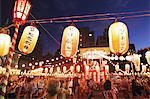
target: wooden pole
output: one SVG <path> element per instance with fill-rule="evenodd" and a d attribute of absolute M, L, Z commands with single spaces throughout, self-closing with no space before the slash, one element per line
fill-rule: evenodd
<path fill-rule="evenodd" d="M 19 26 L 19 24 L 16 24 L 15 28 L 15 32 L 12 40 L 11 48 L 9 49 L 9 53 L 8 62 L 6 67 L 6 71 L 5 76 L 4 83 L 2 87 L 2 93 L 4 94 L 0 95 L 0 99 L 5 99 L 7 84 L 8 84 L 8 80 L 10 73 L 11 65 L 14 52 L 17 38 L 18 34 Z"/>

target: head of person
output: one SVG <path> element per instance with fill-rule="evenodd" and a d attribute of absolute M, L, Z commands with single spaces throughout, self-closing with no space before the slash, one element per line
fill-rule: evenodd
<path fill-rule="evenodd" d="M 49 79 L 48 88 L 48 95 L 49 97 L 53 97 L 57 96 L 58 93 L 60 89 L 60 84 L 59 80 L 55 79 L 51 79 L 50 81 Z"/>

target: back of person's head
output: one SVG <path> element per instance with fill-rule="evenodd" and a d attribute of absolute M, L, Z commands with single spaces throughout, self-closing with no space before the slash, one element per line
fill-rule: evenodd
<path fill-rule="evenodd" d="M 58 92 L 60 88 L 60 84 L 59 80 L 55 79 L 51 79 L 48 84 L 48 94 L 49 96 L 53 96 L 57 95 Z"/>

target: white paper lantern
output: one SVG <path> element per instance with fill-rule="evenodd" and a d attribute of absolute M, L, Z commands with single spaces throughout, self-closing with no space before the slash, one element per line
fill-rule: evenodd
<path fill-rule="evenodd" d="M 70 71 L 73 72 L 74 72 L 74 66 L 70 66 Z"/>
<path fill-rule="evenodd" d="M 147 62 L 150 66 L 150 51 L 147 51 L 145 54 L 146 60 L 147 58 Z"/>
<path fill-rule="evenodd" d="M 116 64 L 115 66 L 115 70 L 118 71 L 119 71 L 119 64 Z"/>
<path fill-rule="evenodd" d="M 63 72 L 65 73 L 67 69 L 66 66 L 63 66 Z"/>
<path fill-rule="evenodd" d="M 130 65 L 129 64 L 125 64 L 125 70 L 128 72 L 130 69 Z"/>
<path fill-rule="evenodd" d="M 77 65 L 76 67 L 76 71 L 79 72 L 80 72 L 80 65 Z"/>
<path fill-rule="evenodd" d="M 53 72 L 53 67 L 51 67 L 49 73 L 52 74 Z"/>
<path fill-rule="evenodd" d="M 7 34 L 0 34 L 0 56 L 4 56 L 8 54 L 11 42 L 11 39 L 9 35 Z"/>
<path fill-rule="evenodd" d="M 27 26 L 24 30 L 19 43 L 18 48 L 22 53 L 26 55 L 27 54 L 31 53 L 34 49 L 38 39 L 39 35 L 39 31 L 36 27 L 32 26 Z"/>
<path fill-rule="evenodd" d="M 105 69 L 106 73 L 109 73 L 109 65 L 105 65 Z"/>

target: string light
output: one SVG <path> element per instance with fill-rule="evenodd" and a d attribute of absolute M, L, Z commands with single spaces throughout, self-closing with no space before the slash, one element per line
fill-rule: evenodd
<path fill-rule="evenodd" d="M 55 59 L 58 60 L 58 58 Z"/>
<path fill-rule="evenodd" d="M 25 64 L 22 64 L 22 67 L 25 67 Z"/>
<path fill-rule="evenodd" d="M 50 60 L 46 60 L 47 64 L 49 61 Z"/>
<path fill-rule="evenodd" d="M 38 65 L 38 62 L 35 62 L 35 65 Z"/>
<path fill-rule="evenodd" d="M 32 66 L 32 63 L 29 63 L 29 66 Z"/>

